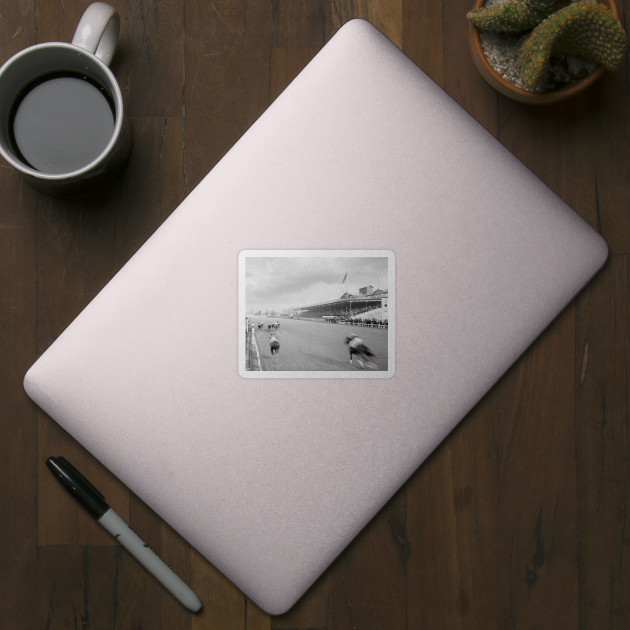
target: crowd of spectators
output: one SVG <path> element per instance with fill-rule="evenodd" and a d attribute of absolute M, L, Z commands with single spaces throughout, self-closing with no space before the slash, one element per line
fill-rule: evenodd
<path fill-rule="evenodd" d="M 345 323 L 353 325 L 373 326 L 382 325 L 385 327 L 388 327 L 388 319 L 381 320 L 374 318 L 355 318 L 353 319 L 348 319 Z"/>
<path fill-rule="evenodd" d="M 296 319 L 307 319 L 317 321 L 323 321 L 331 323 L 337 323 L 350 325 L 367 326 L 375 327 L 377 326 L 388 327 L 388 319 L 381 320 L 374 317 L 356 317 L 362 313 L 366 313 L 370 310 L 375 310 L 371 307 L 353 310 L 342 314 L 332 311 L 305 316 L 306 314 L 294 317 Z"/>

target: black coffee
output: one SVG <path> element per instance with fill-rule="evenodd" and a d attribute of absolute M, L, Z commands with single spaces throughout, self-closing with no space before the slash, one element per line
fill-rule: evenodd
<path fill-rule="evenodd" d="M 16 152 L 23 161 L 38 171 L 53 174 L 69 173 L 84 167 L 98 157 L 106 147 L 112 137 L 114 129 L 114 109 L 111 97 L 105 88 L 80 75 L 67 74 L 47 76 L 28 85 L 19 96 L 14 106 L 11 129 Z"/>

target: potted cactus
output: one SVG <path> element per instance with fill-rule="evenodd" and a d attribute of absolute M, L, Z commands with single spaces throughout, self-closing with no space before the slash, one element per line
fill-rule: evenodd
<path fill-rule="evenodd" d="M 581 0 L 569 4 L 564 0 L 487 0 L 477 0 L 475 8 L 468 13 L 470 47 L 476 66 L 487 81 L 500 92 L 517 100 L 542 103 L 559 100 L 582 90 L 599 78 L 604 71 L 617 69 L 624 58 L 627 41 L 626 35 L 618 19 L 614 0 L 605 0 L 606 6 L 592 0 Z M 492 51 L 493 46 L 499 46 L 499 50 L 511 50 L 512 54 L 502 55 L 498 63 Z"/>

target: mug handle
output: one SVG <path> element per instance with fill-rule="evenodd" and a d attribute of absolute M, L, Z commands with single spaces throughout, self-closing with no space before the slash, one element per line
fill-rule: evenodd
<path fill-rule="evenodd" d="M 103 2 L 95 2 L 87 7 L 80 20 L 71 43 L 93 54 L 109 66 L 113 58 L 116 49 L 120 28 L 120 17 L 116 9 Z"/>

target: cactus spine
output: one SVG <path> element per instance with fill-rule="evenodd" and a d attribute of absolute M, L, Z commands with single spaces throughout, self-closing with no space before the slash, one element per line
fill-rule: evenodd
<path fill-rule="evenodd" d="M 534 28 L 549 15 L 566 4 L 568 0 L 506 0 L 505 2 L 469 11 L 466 17 L 476 26 L 482 30 L 510 33 L 515 33 Z"/>
<path fill-rule="evenodd" d="M 610 70 L 616 69 L 620 64 L 624 55 L 627 41 L 626 34 L 614 14 L 607 8 L 595 2 L 586 0 L 568 5 L 541 22 L 532 32 L 520 47 L 517 59 L 517 68 L 523 79 L 528 85 L 533 85 L 543 78 L 553 53 L 564 53 L 598 63 Z"/>

